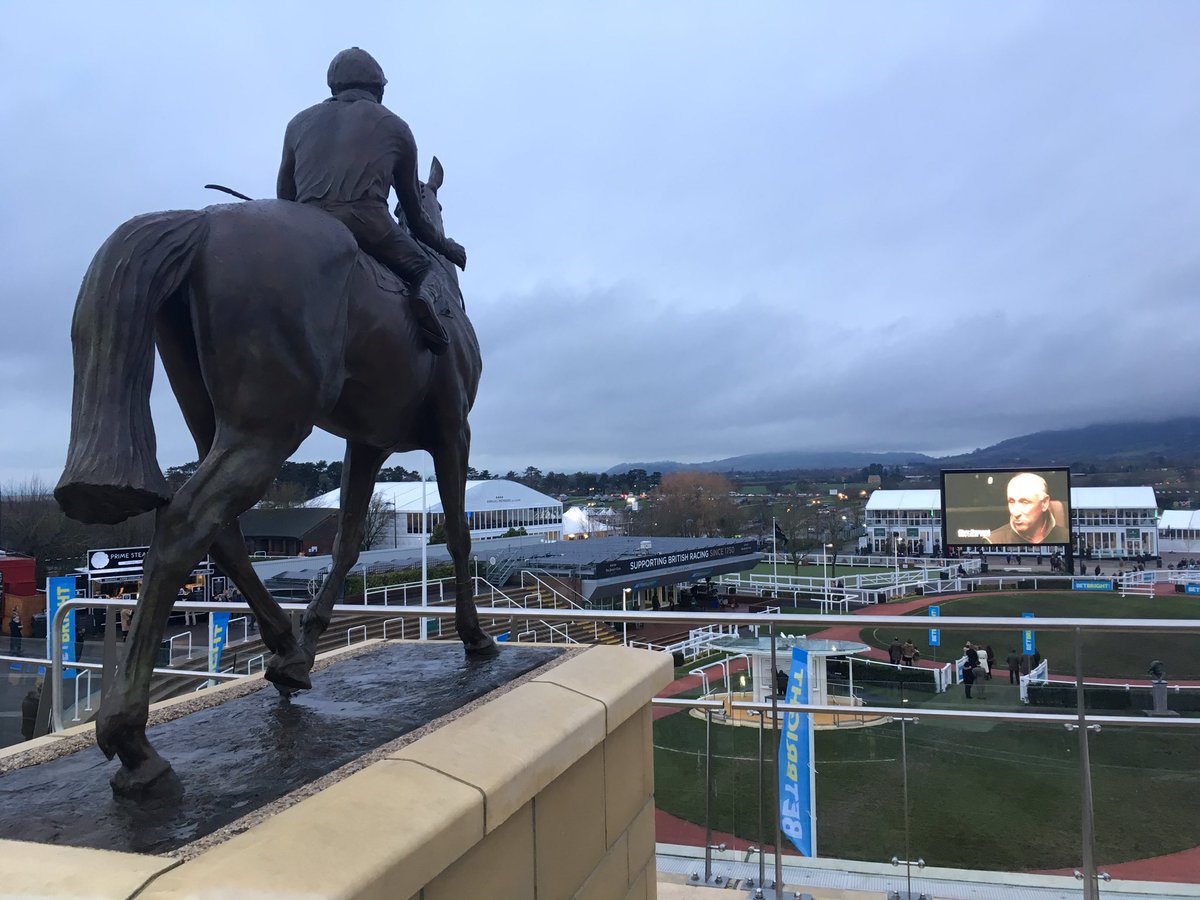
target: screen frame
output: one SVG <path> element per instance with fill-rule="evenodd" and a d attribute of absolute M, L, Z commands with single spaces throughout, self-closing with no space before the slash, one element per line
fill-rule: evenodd
<path fill-rule="evenodd" d="M 1071 471 L 1069 466 L 1007 466 L 1003 467 L 981 467 L 940 470 L 940 487 L 942 526 L 941 531 L 943 554 L 952 548 L 961 549 L 967 547 L 983 549 L 994 546 L 997 552 L 1012 552 L 1014 548 L 1052 548 L 1070 551 L 1074 546 L 1075 535 L 1072 520 L 1073 508 L 1070 496 L 1071 486 Z M 950 532 L 947 511 L 946 475 L 972 475 L 983 474 L 1004 476 L 1009 478 L 1024 471 L 1040 475 L 1047 473 L 1060 473 L 1066 476 L 1067 494 L 1062 501 L 1066 518 L 1067 542 L 1045 542 L 1037 544 L 993 545 L 986 542 L 974 543 L 949 543 Z"/>

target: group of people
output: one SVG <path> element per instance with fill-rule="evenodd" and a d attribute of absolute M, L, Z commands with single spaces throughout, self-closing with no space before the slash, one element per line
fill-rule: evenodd
<path fill-rule="evenodd" d="M 971 699 L 974 686 L 978 698 L 986 698 L 986 681 L 991 680 L 992 676 L 991 671 L 995 663 L 995 654 L 991 645 L 986 645 L 982 649 L 977 645 L 969 641 L 964 644 L 963 653 L 965 657 L 963 668 L 963 679 L 965 698 Z"/>
<path fill-rule="evenodd" d="M 889 647 L 889 658 L 892 665 L 915 667 L 921 654 L 911 639 L 901 642 L 899 637 L 894 637 Z"/>

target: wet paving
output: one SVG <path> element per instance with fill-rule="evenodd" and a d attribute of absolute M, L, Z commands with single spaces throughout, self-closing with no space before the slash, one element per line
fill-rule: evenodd
<path fill-rule="evenodd" d="M 271 687 L 149 729 L 150 742 L 172 764 L 184 787 L 183 797 L 140 803 L 113 800 L 108 780 L 119 766 L 93 747 L 53 761 L 21 769 L 0 777 L 0 838 L 145 853 L 166 853 L 200 838 L 355 759 L 474 700 L 556 657 L 560 651 L 504 645 L 499 656 L 490 660 L 467 660 L 459 644 L 439 642 L 388 646 L 335 664 L 313 675 L 313 690 L 284 699 Z"/>

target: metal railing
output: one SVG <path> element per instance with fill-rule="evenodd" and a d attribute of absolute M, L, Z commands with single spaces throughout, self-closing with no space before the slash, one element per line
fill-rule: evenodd
<path fill-rule="evenodd" d="M 1065 632 L 1074 635 L 1077 706 L 1076 713 L 1027 713 L 972 709 L 921 708 L 921 718 L 1072 725 L 1080 742 L 1083 866 L 1084 892 L 1088 900 L 1098 897 L 1098 875 L 1095 865 L 1094 819 L 1087 745 L 1089 726 L 1100 725 L 1165 728 L 1200 728 L 1200 719 L 1183 717 L 1108 716 L 1086 711 L 1083 692 L 1082 636 L 1084 632 L 1200 633 L 1200 619 L 1037 618 L 1038 632 Z M 735 611 L 714 613 L 629 610 L 526 609 L 519 606 L 478 607 L 479 618 L 551 623 L 592 622 L 662 623 L 698 626 L 760 626 L 773 638 L 781 630 L 795 627 L 852 625 L 856 629 L 875 627 L 937 627 L 944 630 L 1027 629 L 1030 620 L 1022 617 L 990 616 L 941 617 L 882 615 L 764 614 Z M 69 610 L 84 607 L 122 608 L 135 606 L 133 601 L 79 598 L 61 603 L 48 625 L 52 643 L 51 664 L 52 715 L 55 730 L 62 730 L 62 623 Z M 774 695 L 770 703 L 732 700 L 732 708 L 762 713 L 770 709 L 776 722 L 780 712 L 846 713 L 831 704 L 782 704 Z M 395 608 L 355 605 L 334 605 L 333 613 L 394 617 Z M 186 602 L 174 604 L 182 609 L 200 611 L 224 610 L 251 611 L 245 603 Z M 450 619 L 457 615 L 453 606 L 413 606 L 406 613 L 424 618 Z M 854 706 L 855 716 L 897 716 L 899 707 Z M 154 669 L 155 673 L 174 674 L 217 680 L 241 677 L 226 674 Z M 718 706 L 719 702 L 660 698 L 654 703 L 669 706 Z M 103 664 L 68 662 L 75 670 L 102 669 Z M 775 640 L 771 640 L 771 671 L 778 671 Z M 285 611 L 303 611 L 305 604 L 280 604 Z M 48 662 L 15 657 L 20 662 Z M 782 862 L 776 854 L 777 875 Z M 777 834 L 775 847 L 782 846 Z"/>
<path fill-rule="evenodd" d="M 186 631 L 172 636 L 167 640 L 168 648 L 168 664 L 175 662 L 175 641 L 182 639 L 186 639 L 186 653 L 184 659 L 190 659 L 193 655 L 193 648 L 192 635 L 190 631 Z"/>

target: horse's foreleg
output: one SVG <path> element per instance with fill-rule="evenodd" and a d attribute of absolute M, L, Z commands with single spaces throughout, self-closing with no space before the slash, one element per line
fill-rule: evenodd
<path fill-rule="evenodd" d="M 391 452 L 353 442 L 348 442 L 343 467 L 337 535 L 335 539 L 331 570 L 318 595 L 308 606 L 302 617 L 302 648 L 307 657 L 307 664 L 310 669 L 315 656 L 318 638 L 326 629 L 332 616 L 332 608 L 346 576 L 357 561 L 366 530 L 367 516 L 374 490 L 375 478 Z"/>
<path fill-rule="evenodd" d="M 447 545 L 454 563 L 456 588 L 456 630 L 468 654 L 482 656 L 495 655 L 498 651 L 495 641 L 480 627 L 469 566 L 471 539 L 465 508 L 466 478 L 470 439 L 469 426 L 464 422 L 460 428 L 450 429 L 442 438 L 438 447 L 432 451 L 441 502 L 443 506 Z"/>
<path fill-rule="evenodd" d="M 212 545 L 211 553 L 219 568 L 229 576 L 245 597 L 257 620 L 260 634 L 265 645 L 273 653 L 265 667 L 265 677 L 282 688 L 296 690 L 311 688 L 307 659 L 293 633 L 290 620 L 259 578 L 251 563 L 240 527 L 236 521 L 224 527 Z"/>

